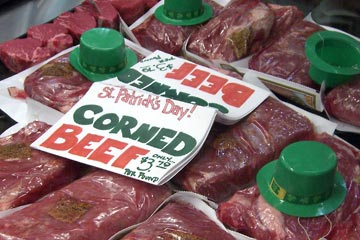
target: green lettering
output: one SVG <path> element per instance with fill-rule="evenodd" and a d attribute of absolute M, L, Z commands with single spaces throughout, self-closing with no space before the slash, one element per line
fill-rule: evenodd
<path fill-rule="evenodd" d="M 216 108 L 216 109 L 222 113 L 226 114 L 229 113 L 229 110 L 223 106 L 219 104 L 214 103 L 210 103 L 209 106 L 210 107 Z"/>
<path fill-rule="evenodd" d="M 146 91 L 153 93 L 157 95 L 160 95 L 170 89 L 170 86 L 163 84 L 162 84 L 158 82 L 153 82 L 153 83 L 145 88 L 143 89 Z"/>
<path fill-rule="evenodd" d="M 162 128 L 158 133 L 147 145 L 160 149 L 164 148 L 168 142 L 163 140 L 166 140 L 166 138 L 172 138 L 176 135 L 176 131 L 170 129 L 164 128 Z"/>
<path fill-rule="evenodd" d="M 196 139 L 195 139 L 191 136 L 182 132 L 179 132 L 177 136 L 164 148 L 163 147 L 162 152 L 166 153 L 172 156 L 181 156 L 186 154 L 192 151 L 196 145 Z"/>
<path fill-rule="evenodd" d="M 116 114 L 112 113 L 107 113 L 98 118 L 94 123 L 94 128 L 101 130 L 107 130 L 113 128 L 119 122 L 119 118 Z"/>
<path fill-rule="evenodd" d="M 131 68 L 118 75 L 117 76 L 118 80 L 124 83 L 129 83 L 134 81 L 142 75 L 141 73 L 134 69 Z"/>
<path fill-rule="evenodd" d="M 143 75 L 137 79 L 132 83 L 130 85 L 140 89 L 142 89 L 149 85 L 150 84 L 155 80 L 145 75 Z"/>
<path fill-rule="evenodd" d="M 136 140 L 140 142 L 145 143 L 149 141 L 159 130 L 161 128 L 157 127 L 150 127 L 150 125 L 148 124 L 142 124 L 130 137 L 131 139 Z"/>
<path fill-rule="evenodd" d="M 137 124 L 138 123 L 137 119 L 134 118 L 129 116 L 123 116 L 116 126 L 109 132 L 112 133 L 119 133 L 117 132 L 121 131 L 123 137 L 128 138 L 132 135 L 131 134 L 130 129 L 134 128 Z"/>
<path fill-rule="evenodd" d="M 84 105 L 79 108 L 74 112 L 73 117 L 74 122 L 81 125 L 89 125 L 93 123 L 94 119 L 94 117 L 93 116 L 103 111 L 103 109 L 101 106 L 95 105 Z M 87 112 L 92 112 L 91 117 L 89 118 L 85 117 L 85 116 Z"/>

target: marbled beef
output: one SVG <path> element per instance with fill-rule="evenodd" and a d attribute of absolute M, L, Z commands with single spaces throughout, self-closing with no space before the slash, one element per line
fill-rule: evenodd
<path fill-rule="evenodd" d="M 11 135 L 0 138 L 0 211 L 12 208 L 33 202 L 39 199 L 45 195 L 71 182 L 80 175 L 80 164 L 73 161 L 30 148 L 30 144 L 43 134 L 50 126 L 42 122 L 33 122 Z"/>
<path fill-rule="evenodd" d="M 188 203 L 177 201 L 173 201 L 166 204 L 166 206 L 145 222 L 121 239 L 124 240 L 135 240 L 172 239 L 202 239 L 235 240 L 235 238 L 221 228 L 205 214 Z"/>
<path fill-rule="evenodd" d="M 218 130 L 213 128 L 207 143 L 203 147 L 200 152 L 181 172 L 174 177 L 174 182 L 186 190 L 202 194 L 217 202 L 221 201 L 229 197 L 237 190 L 245 187 L 253 182 L 257 172 L 262 166 L 278 157 L 282 149 L 289 144 L 296 141 L 309 139 L 312 135 L 314 130 L 310 120 L 275 99 L 268 98 L 251 113 L 245 118 L 230 127 Z"/>
<path fill-rule="evenodd" d="M 357 79 L 352 80 L 345 84 L 340 85 L 330 90 L 326 95 L 324 99 L 324 106 L 328 113 L 332 116 L 344 122 L 360 127 L 360 77 L 357 77 Z"/>
<path fill-rule="evenodd" d="M 52 52 L 47 48 L 42 46 L 42 42 L 40 40 L 29 38 L 21 38 L 9 40 L 1 44 L 0 45 L 0 59 L 7 68 L 14 73 L 20 72 L 30 67 L 47 59 L 52 56 Z"/>
<path fill-rule="evenodd" d="M 53 240 L 57 239 L 68 240 L 106 240 L 118 231 L 127 227 L 143 221 L 149 217 L 156 209 L 171 193 L 167 185 L 157 186 L 106 171 L 101 170 L 97 170 L 75 181 L 61 189 L 48 195 L 42 199 L 19 211 L 0 219 L 0 239 L 4 239 Z"/>
<path fill-rule="evenodd" d="M 160 50 L 167 53 L 174 55 L 181 55 L 181 50 L 185 42 L 190 35 L 197 29 L 201 28 L 202 24 L 195 25 L 189 26 L 178 26 L 167 24 L 161 22 L 152 15 L 143 22 L 131 30 L 139 42 L 141 46 L 151 51 Z M 206 0 L 207 3 L 212 6 L 213 12 L 213 16 L 216 16 L 223 8 L 222 6 L 211 0 Z"/>
<path fill-rule="evenodd" d="M 136 38 L 139 42 L 141 46 L 151 51 L 160 50 L 167 53 L 174 55 L 180 55 L 182 47 L 185 41 L 193 31 L 199 27 L 197 26 L 177 26 L 173 25 L 165 24 L 156 19 L 153 14 L 142 23 L 133 29 L 132 31 Z"/>
<path fill-rule="evenodd" d="M 341 240 L 358 239 L 359 235 L 360 211 L 359 213 L 360 199 L 360 187 L 359 183 L 360 175 L 360 152 L 350 145 L 330 135 L 324 133 L 316 136 L 314 140 L 319 141 L 328 145 L 334 150 L 338 158 L 338 170 L 344 178 L 347 186 L 347 194 L 345 200 L 339 208 L 326 216 L 310 218 L 300 218 L 283 214 L 268 204 L 260 194 L 256 185 L 237 192 L 228 200 L 219 204 L 217 214 L 220 220 L 227 226 L 237 231 L 258 239 L 267 240 L 284 239 L 288 240 L 293 239 L 299 240 L 318 239 L 324 237 L 329 240 Z"/>
<path fill-rule="evenodd" d="M 324 29 L 317 24 L 302 20 L 296 22 L 287 32 L 275 41 L 268 47 L 252 56 L 249 62 L 249 68 L 294 82 L 306 86 L 319 90 L 319 86 L 313 82 L 308 73 L 310 64 L 305 55 L 305 43 L 307 38 L 314 33 Z"/>
<path fill-rule="evenodd" d="M 65 27 L 51 23 L 46 23 L 44 24 L 36 25 L 29 28 L 27 32 L 27 37 L 40 40 L 42 44 L 42 46 L 46 47 L 50 50 L 53 55 L 62 51 L 72 46 L 73 46 L 73 39 L 69 32 Z"/>
<path fill-rule="evenodd" d="M 84 12 L 72 12 L 68 11 L 70 12 L 65 12 L 61 14 L 54 20 L 54 24 L 58 24 L 68 29 L 73 38 L 74 42 L 75 43 L 80 40 L 82 33 L 90 29 L 97 27 L 97 25 L 96 21 L 94 17 L 88 13 Z"/>
<path fill-rule="evenodd" d="M 285 6 L 284 5 L 272 4 L 267 4 L 268 7 L 274 12 L 275 16 L 274 24 L 273 25 L 270 34 L 263 47 L 264 48 L 269 45 L 275 41 L 289 30 L 296 22 L 301 20 L 304 18 L 304 14 L 298 7 L 289 5 Z"/>
<path fill-rule="evenodd" d="M 87 0 L 83 2 L 78 6 L 74 8 L 75 12 L 84 12 L 88 13 L 94 17 L 96 19 L 98 28 L 99 27 L 111 28 L 114 29 L 119 30 L 119 15 L 117 10 L 109 1 L 105 0 L 97 0 L 93 1 Z"/>
<path fill-rule="evenodd" d="M 201 28 L 192 35 L 187 46 L 187 50 L 206 59 L 214 60 L 216 59 L 231 62 L 242 58 L 256 51 L 261 47 L 268 37 L 274 22 L 274 12 L 259 0 L 232 0 L 220 13 L 209 21 Z"/>
<path fill-rule="evenodd" d="M 146 6 L 143 0 L 134 0 L 130 1 L 126 0 L 110 0 L 111 4 L 116 8 L 121 17 L 127 25 L 131 25 L 134 22 L 145 13 L 145 8 Z"/>
<path fill-rule="evenodd" d="M 46 64 L 28 76 L 26 78 L 24 82 L 24 89 L 27 95 L 28 96 L 48 106 L 65 113 L 85 94 L 90 87 L 92 83 L 72 67 L 69 61 L 68 54 L 66 54 L 57 58 Z"/>

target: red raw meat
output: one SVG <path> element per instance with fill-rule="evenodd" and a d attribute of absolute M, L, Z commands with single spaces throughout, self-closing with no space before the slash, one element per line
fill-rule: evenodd
<path fill-rule="evenodd" d="M 27 37 L 35 39 L 40 40 L 42 44 L 42 46 L 46 47 L 51 50 L 51 51 L 53 55 L 62 51 L 72 46 L 73 46 L 73 39 L 69 32 L 65 27 L 51 23 L 45 23 L 47 24 L 42 24 L 33 26 L 28 29 L 27 33 Z"/>
<path fill-rule="evenodd" d="M 250 54 L 259 50 L 268 37 L 274 22 L 274 12 L 259 0 L 232 0 L 220 13 L 209 21 L 201 28 L 192 35 L 187 47 L 189 51 L 206 59 L 216 59 L 231 62 L 242 58 Z"/>
<path fill-rule="evenodd" d="M 249 62 L 249 68 L 294 82 L 306 86 L 319 90 L 319 86 L 313 82 L 308 73 L 310 64 L 305 55 L 305 43 L 307 38 L 314 33 L 324 29 L 317 24 L 302 20 L 296 22 L 287 32 L 275 41 L 268 47 L 252 56 Z"/>
<path fill-rule="evenodd" d="M 43 134 L 50 126 L 42 122 L 32 122 L 17 132 L 9 136 L 0 138 L 0 211 L 31 203 L 39 199 L 45 195 L 69 183 L 80 176 L 80 164 L 73 161 L 30 148 L 30 144 Z"/>
<path fill-rule="evenodd" d="M 163 23 L 158 20 L 152 15 L 142 23 L 138 26 L 132 30 L 133 33 L 139 42 L 141 46 L 150 50 L 151 51 L 160 50 L 167 53 L 174 55 L 180 55 L 181 49 L 185 41 L 192 32 L 200 26 L 178 26 L 166 24 Z"/>
<path fill-rule="evenodd" d="M 345 84 L 340 85 L 334 88 L 327 93 L 324 99 L 324 106 L 328 113 L 332 116 L 344 122 L 360 127 L 360 77 L 357 77 L 357 79 L 352 80 Z"/>
<path fill-rule="evenodd" d="M 110 28 L 118 30 L 119 28 L 119 17 L 117 9 L 108 1 L 106 0 L 94 0 L 92 4 L 90 0 L 87 0 L 83 2 L 78 6 L 74 8 L 75 12 L 84 12 L 88 13 L 94 17 L 97 21 L 97 26 L 100 27 Z"/>
<path fill-rule="evenodd" d="M 274 12 L 275 16 L 275 20 L 268 39 L 267 40 L 265 45 L 269 45 L 288 31 L 292 25 L 293 25 L 298 21 L 302 20 L 304 17 L 304 13 L 299 9 L 295 6 L 286 6 L 275 4 L 268 4 L 268 7 Z"/>
<path fill-rule="evenodd" d="M 26 78 L 24 82 L 24 89 L 28 97 L 32 98 L 48 106 L 65 113 L 84 95 L 93 83 L 90 81 L 74 69 L 69 62 L 68 54 L 66 54 L 57 58 L 46 64 L 28 76 Z"/>
<path fill-rule="evenodd" d="M 42 44 L 40 40 L 29 38 L 23 38 L 19 39 L 13 39 L 5 42 L 0 45 L 0 59 L 7 68 L 12 72 L 17 73 L 22 71 L 30 67 L 47 59 L 52 56 L 51 51 L 47 48 L 42 46 Z"/>
<path fill-rule="evenodd" d="M 54 20 L 54 24 L 58 24 L 63 26 L 68 29 L 68 30 L 73 37 L 74 41 L 79 41 L 80 38 L 83 32 L 96 27 L 97 25 L 96 21 L 94 17 L 88 13 L 84 12 L 65 12 L 61 14 Z"/>
<path fill-rule="evenodd" d="M 212 130 L 211 134 L 213 138 L 207 142 L 198 155 L 178 174 L 173 178 L 174 182 L 186 190 L 195 192 L 204 195 L 217 202 L 221 201 L 231 196 L 234 192 L 251 184 L 255 179 L 257 171 L 265 164 L 277 158 L 284 147 L 293 142 L 311 138 L 313 133 L 313 125 L 307 118 L 280 102 L 269 97 L 250 114 L 239 122 L 230 127 L 218 130 Z"/>
<path fill-rule="evenodd" d="M 235 238 L 220 227 L 202 212 L 191 205 L 190 204 L 178 201 L 172 201 L 144 223 L 122 238 L 122 240 L 136 240 L 140 239 L 142 240 L 165 239 L 204 239 L 235 240 Z"/>
<path fill-rule="evenodd" d="M 349 240 L 356 240 L 360 239 L 360 213 L 358 212 L 351 214 L 344 222 L 340 223 L 335 226 L 334 227 L 327 239 L 342 240 L 340 239 Z"/>
<path fill-rule="evenodd" d="M 111 4 L 117 9 L 121 17 L 125 22 L 127 25 L 131 25 L 134 22 L 145 13 L 145 3 L 141 0 L 134 0 L 130 1 L 126 0 L 110 0 Z"/>
<path fill-rule="evenodd" d="M 283 214 L 269 205 L 259 193 L 257 185 L 237 192 L 228 200 L 219 204 L 217 211 L 218 218 L 227 226 L 237 231 L 255 238 L 264 240 L 281 239 L 294 239 L 298 240 L 319 239 L 324 236 L 329 240 L 341 240 L 358 239 L 359 233 L 359 227 L 360 213 L 358 210 L 360 203 L 360 187 L 358 180 L 360 177 L 360 155 L 359 151 L 341 140 L 324 133 L 315 137 L 314 140 L 327 144 L 335 151 L 338 158 L 338 169 L 342 174 L 345 180 L 348 191 L 344 203 L 336 210 L 325 217 L 305 218 L 299 218 Z"/>
<path fill-rule="evenodd" d="M 106 171 L 97 170 L 75 181 L 61 189 L 48 195 L 37 202 L 6 217 L 0 218 L 0 239 L 39 239 L 86 240 L 106 240 L 118 231 L 147 219 L 166 198 L 170 196 L 171 192 L 167 185 L 159 186 L 153 185 Z"/>
<path fill-rule="evenodd" d="M 146 11 L 150 9 L 154 6 L 160 1 L 158 0 L 143 0 L 143 2 L 145 5 L 145 11 Z"/>

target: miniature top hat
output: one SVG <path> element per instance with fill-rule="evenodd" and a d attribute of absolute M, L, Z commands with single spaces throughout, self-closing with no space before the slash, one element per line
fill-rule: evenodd
<path fill-rule="evenodd" d="M 308 37 L 305 43 L 305 54 L 311 65 L 310 64 L 309 74 L 313 81 L 320 85 L 325 80 L 325 87 L 332 88 L 344 83 L 351 79 L 355 75 L 360 74 L 360 41 L 357 40 L 343 33 L 333 31 L 323 30 L 315 33 Z"/>
<path fill-rule="evenodd" d="M 289 215 L 301 217 L 314 217 L 324 215 L 331 212 L 340 206 L 346 195 L 346 187 L 343 177 L 336 171 L 337 163 L 337 157 L 334 151 L 328 145 L 314 141 L 300 141 L 291 144 L 284 148 L 279 158 L 267 164 L 261 168 L 256 177 L 256 179 L 260 193 L 268 203 L 278 210 Z"/>
<path fill-rule="evenodd" d="M 209 4 L 205 3 L 201 0 L 165 0 L 163 5 L 159 6 L 155 11 L 154 15 L 159 21 L 164 23 L 173 25 L 186 26 L 199 24 L 208 20 L 212 17 L 213 13 L 212 7 Z"/>
<path fill-rule="evenodd" d="M 90 80 L 95 82 L 104 80 L 115 77 L 122 72 L 129 68 L 137 62 L 137 56 L 133 51 L 125 47 L 124 39 L 121 33 L 113 29 L 107 28 L 93 28 L 83 33 L 80 39 L 80 46 L 73 50 L 70 55 L 70 62 L 73 67 Z"/>

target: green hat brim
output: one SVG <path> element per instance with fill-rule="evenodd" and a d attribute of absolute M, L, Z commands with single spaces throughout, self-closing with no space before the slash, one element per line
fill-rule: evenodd
<path fill-rule="evenodd" d="M 336 172 L 335 176 L 334 187 L 332 193 L 330 197 L 324 201 L 316 204 L 312 204 L 306 205 L 290 203 L 280 199 L 276 197 L 270 189 L 270 183 L 273 176 L 278 159 L 267 164 L 261 168 L 256 177 L 257 184 L 260 192 L 264 199 L 272 206 L 279 211 L 292 216 L 303 217 L 315 217 L 325 215 L 335 210 L 341 205 L 345 198 L 347 190 L 345 182 L 343 178 L 339 172 Z"/>
<path fill-rule="evenodd" d="M 131 67 L 136 64 L 138 60 L 137 57 L 136 53 L 129 49 L 130 48 L 125 48 L 126 63 L 125 67 L 120 70 L 116 72 L 107 74 L 103 74 L 95 73 L 83 68 L 81 64 L 79 59 L 80 51 L 79 47 L 78 47 L 72 51 L 69 56 L 70 64 L 78 71 L 88 79 L 91 81 L 96 82 L 101 81 L 115 77 Z"/>
<path fill-rule="evenodd" d="M 163 12 L 164 5 L 159 6 L 155 11 L 154 14 L 157 19 L 161 22 L 167 24 L 179 26 L 187 26 L 196 25 L 204 22 L 208 20 L 212 17 L 213 13 L 213 9 L 212 8 L 209 4 L 205 3 L 203 3 L 204 9 L 204 11 L 202 15 L 194 18 L 188 19 L 180 19 L 182 20 L 170 18 L 165 15 L 164 14 L 164 10 Z"/>

